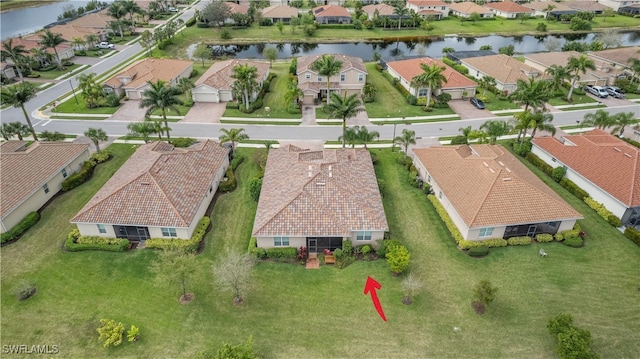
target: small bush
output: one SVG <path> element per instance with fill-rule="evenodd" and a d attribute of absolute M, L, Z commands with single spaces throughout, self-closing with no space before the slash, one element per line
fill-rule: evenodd
<path fill-rule="evenodd" d="M 379 241 L 379 246 L 375 249 L 376 253 L 379 257 L 383 258 L 385 257 L 388 250 L 392 247 L 397 245 L 401 245 L 403 244 L 399 241 L 394 239 L 384 239 L 386 240 Z"/>
<path fill-rule="evenodd" d="M 191 18 L 185 22 L 185 26 L 187 27 L 190 27 L 194 25 L 195 24 L 197 20 L 195 16 Z"/>
<path fill-rule="evenodd" d="M 566 169 L 563 167 L 557 167 L 552 170 L 551 176 L 556 182 L 560 182 L 564 177 L 566 173 Z"/>
<path fill-rule="evenodd" d="M 568 236 L 570 237 L 565 237 L 565 239 L 563 242 L 565 245 L 576 248 L 578 247 L 582 247 L 583 245 L 583 239 L 579 237 L 575 236 Z"/>
<path fill-rule="evenodd" d="M 13 293 L 14 292 L 18 301 L 23 301 L 29 298 L 34 295 L 36 291 L 36 287 L 29 281 L 25 280 L 20 280 L 13 289 Z"/>
<path fill-rule="evenodd" d="M 125 330 L 124 326 L 122 322 L 116 323 L 114 320 L 100 319 L 101 326 L 97 328 L 99 335 L 99 340 L 104 341 L 103 347 L 107 347 L 111 345 L 118 346 L 122 343 L 123 339 L 123 334 Z"/>
<path fill-rule="evenodd" d="M 410 261 L 410 254 L 407 248 L 403 245 L 392 245 L 387 251 L 385 255 L 389 268 L 392 273 L 400 274 L 404 272 L 409 265 Z"/>
<path fill-rule="evenodd" d="M 105 104 L 107 108 L 108 107 L 118 107 L 120 104 L 120 99 L 116 94 L 112 93 L 108 95 L 107 95 Z"/>
<path fill-rule="evenodd" d="M 622 226 L 622 223 L 620 218 L 612 214 L 607 217 L 607 222 L 614 227 L 616 227 L 617 228 Z"/>
<path fill-rule="evenodd" d="M 489 247 L 485 246 L 477 246 L 479 247 L 474 247 L 469 249 L 468 254 L 469 256 L 476 257 L 481 257 L 486 256 L 489 252 Z"/>
<path fill-rule="evenodd" d="M 257 241 L 256 237 L 251 237 L 249 242 L 248 249 L 248 253 L 252 254 L 253 255 L 258 259 L 262 259 L 266 257 L 266 252 L 264 248 L 261 248 L 257 247 Z"/>
<path fill-rule="evenodd" d="M 165 250 L 174 249 L 180 249 L 186 252 L 195 252 L 199 248 L 201 243 L 205 236 L 210 223 L 210 217 L 205 216 L 199 222 L 191 238 L 187 240 L 186 239 L 172 238 L 151 238 L 146 241 L 146 248 L 161 249 Z"/>
<path fill-rule="evenodd" d="M 552 234 L 548 234 L 544 233 L 545 234 L 537 234 L 536 237 L 535 236 L 537 242 L 542 243 L 547 243 L 553 241 L 554 238 Z"/>
<path fill-rule="evenodd" d="M 228 101 L 226 105 L 226 109 L 239 109 L 240 105 L 238 102 L 232 101 Z"/>
<path fill-rule="evenodd" d="M 259 177 L 254 177 L 249 184 L 249 192 L 251 199 L 258 203 L 259 200 L 259 196 L 260 196 L 263 179 Z"/>
<path fill-rule="evenodd" d="M 372 251 L 373 250 L 371 246 L 369 245 L 365 245 L 361 247 L 361 252 L 364 257 L 367 257 Z M 640 233 L 639 234 L 640 236 Z"/>
<path fill-rule="evenodd" d="M 81 168 L 78 172 L 73 173 L 64 180 L 61 185 L 61 191 L 65 192 L 72 189 L 77 187 L 88 180 L 92 177 L 94 168 L 95 166 L 92 161 L 89 160 L 84 162 Z"/>
<path fill-rule="evenodd" d="M 594 200 L 590 197 L 585 197 L 584 201 L 588 206 L 594 210 L 603 218 L 610 224 L 616 228 L 622 226 L 621 220 L 606 208 L 603 204 L 598 202 Z"/>
<path fill-rule="evenodd" d="M 625 237 L 626 237 L 636 244 L 636 245 L 640 246 L 640 231 L 639 231 L 632 227 L 627 227 L 624 232 Z"/>
<path fill-rule="evenodd" d="M 514 143 L 513 146 L 514 152 L 519 155 L 523 157 L 530 153 L 532 146 L 531 142 L 529 141 L 525 141 L 522 143 Z"/>
<path fill-rule="evenodd" d="M 580 199 L 583 200 L 589 196 L 589 194 L 585 191 L 579 187 L 572 181 L 568 179 L 566 177 L 561 179 L 560 184 L 561 185 L 571 193 Z"/>
<path fill-rule="evenodd" d="M 524 236 L 520 237 L 512 237 L 506 240 L 509 245 L 527 245 L 531 244 L 531 238 L 527 236 Z"/>
<path fill-rule="evenodd" d="M 32 227 L 39 221 L 40 217 L 39 213 L 35 212 L 31 212 L 21 220 L 21 221 L 8 231 L 0 235 L 0 243 L 4 243 L 10 241 L 18 239 L 22 234 Z"/>
<path fill-rule="evenodd" d="M 348 239 L 342 241 L 342 249 L 344 254 L 348 256 L 354 255 L 353 254 L 353 243 Z"/>
<path fill-rule="evenodd" d="M 209 24 L 205 22 L 197 22 L 196 26 L 199 28 L 208 28 L 209 26 Z"/>
<path fill-rule="evenodd" d="M 221 39 L 226 40 L 228 40 L 232 38 L 231 32 L 227 29 L 223 29 L 220 31 L 220 35 Z"/>
<path fill-rule="evenodd" d="M 230 166 L 234 172 L 237 168 L 238 168 L 238 166 L 244 162 L 245 158 L 244 156 L 238 155 L 231 160 L 230 165 Z"/>
<path fill-rule="evenodd" d="M 459 136 L 455 136 L 450 142 L 451 145 L 455 145 L 468 144 L 468 140 L 466 136 L 462 135 L 457 135 Z"/>
<path fill-rule="evenodd" d="M 266 248 L 266 256 L 270 259 L 277 261 L 284 262 L 292 262 L 296 260 L 297 256 L 297 252 L 296 248 L 292 247 L 278 247 L 274 248 Z"/>
<path fill-rule="evenodd" d="M 553 167 L 548 164 L 541 159 L 536 155 L 531 152 L 528 152 L 525 157 L 528 161 L 548 175 L 551 176 L 551 175 L 553 171 Z"/>
<path fill-rule="evenodd" d="M 176 147 L 183 148 L 189 147 L 197 142 L 197 140 L 193 138 L 177 137 L 179 138 L 172 138 L 171 143 L 173 145 Z"/>
<path fill-rule="evenodd" d="M 555 240 L 559 242 L 562 242 L 564 239 L 565 238 L 563 234 L 561 233 L 556 233 L 554 236 Z"/>
<path fill-rule="evenodd" d="M 219 186 L 218 188 L 220 192 L 228 192 L 233 191 L 236 187 L 236 181 L 235 176 L 233 170 L 231 166 L 230 165 L 226 172 L 225 177 L 226 175 L 226 180 L 221 181 Z"/>
<path fill-rule="evenodd" d="M 94 250 L 116 252 L 120 252 L 125 251 L 129 248 L 130 242 L 127 238 L 116 238 L 92 236 L 81 236 L 79 230 L 76 228 L 69 233 L 65 242 L 65 247 L 68 252 L 75 252 L 89 250 Z"/>
<path fill-rule="evenodd" d="M 90 161 L 95 165 L 106 162 L 107 161 L 111 158 L 111 154 L 106 150 L 102 150 L 100 153 L 96 152 L 91 155 L 89 159 L 89 161 Z"/>

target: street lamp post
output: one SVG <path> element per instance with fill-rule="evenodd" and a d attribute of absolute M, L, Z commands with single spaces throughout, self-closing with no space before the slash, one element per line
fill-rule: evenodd
<path fill-rule="evenodd" d="M 393 129 L 392 146 L 392 151 L 393 153 L 395 149 L 395 145 L 396 129 L 397 124 L 395 121 L 393 125 Z"/>
<path fill-rule="evenodd" d="M 74 88 L 72 84 L 72 80 L 70 78 L 69 81 L 72 91 L 76 104 L 79 104 Z"/>

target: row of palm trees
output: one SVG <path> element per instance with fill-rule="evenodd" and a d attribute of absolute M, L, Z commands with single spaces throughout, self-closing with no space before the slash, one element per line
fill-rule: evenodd
<path fill-rule="evenodd" d="M 3 62 L 7 62 L 7 60 L 11 60 L 17 70 L 20 81 L 24 81 L 23 71 L 25 68 L 32 69 L 32 61 L 34 61 L 42 66 L 50 60 L 50 56 L 46 50 L 53 49 L 57 66 L 61 69 L 62 63 L 58 53 L 56 47 L 66 41 L 59 33 L 54 33 L 49 30 L 45 30 L 40 36 L 40 42 L 41 48 L 34 48 L 29 51 L 22 45 L 18 44 L 14 45 L 12 39 L 2 42 L 2 49 L 0 52 L 0 56 Z"/>

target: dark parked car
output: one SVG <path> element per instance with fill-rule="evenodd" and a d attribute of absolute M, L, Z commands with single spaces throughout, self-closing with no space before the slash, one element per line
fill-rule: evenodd
<path fill-rule="evenodd" d="M 481 109 L 485 109 L 485 105 L 483 101 L 475 97 L 473 97 L 470 99 L 470 103 L 476 107 L 476 108 Z"/>

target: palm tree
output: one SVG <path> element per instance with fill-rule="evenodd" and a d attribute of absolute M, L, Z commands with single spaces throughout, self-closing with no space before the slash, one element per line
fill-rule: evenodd
<path fill-rule="evenodd" d="M 84 133 L 84 136 L 90 139 L 91 139 L 95 146 L 98 154 L 102 151 L 100 150 L 99 146 L 99 142 L 102 141 L 107 141 L 108 137 L 106 133 L 103 129 L 99 128 L 93 128 L 89 127 Z"/>
<path fill-rule="evenodd" d="M 636 119 L 633 112 L 629 112 L 623 113 L 622 112 L 612 116 L 611 133 L 614 134 L 617 132 L 619 137 L 622 137 L 627 126 L 631 126 L 640 123 L 640 120 Z"/>
<path fill-rule="evenodd" d="M 17 108 L 21 108 L 28 126 L 35 141 L 38 141 L 37 135 L 34 129 L 28 114 L 25 108 L 25 104 L 36 96 L 37 88 L 35 84 L 28 82 L 22 82 L 15 85 L 2 88 L 1 93 L 1 100 L 2 104 L 8 104 Z"/>
<path fill-rule="evenodd" d="M 553 64 L 544 71 L 553 78 L 550 84 L 549 89 L 554 93 L 560 90 L 565 80 L 569 80 L 571 78 L 571 74 L 569 72 L 566 67 L 559 65 Z"/>
<path fill-rule="evenodd" d="M 112 17 L 117 25 L 113 25 L 119 30 L 119 32 L 122 39 L 124 37 L 122 27 L 122 23 L 121 19 L 126 16 L 126 12 L 123 7 L 121 2 L 116 1 L 111 4 L 107 10 L 107 14 Z"/>
<path fill-rule="evenodd" d="M 86 42 L 89 46 L 91 48 L 93 47 L 95 43 L 97 43 L 99 39 L 97 35 L 93 34 L 89 34 L 85 35 L 85 40 Z"/>
<path fill-rule="evenodd" d="M 344 96 L 340 96 L 338 93 L 332 92 L 330 95 L 330 103 L 326 106 L 330 117 L 342 118 L 342 128 L 343 132 L 342 141 L 342 148 L 345 148 L 346 132 L 346 123 L 348 118 L 355 117 L 359 112 L 364 111 L 361 102 L 356 93 L 348 96 L 345 91 Z"/>
<path fill-rule="evenodd" d="M 404 147 L 405 158 L 408 154 L 408 146 L 414 144 L 416 144 L 415 131 L 406 129 L 403 129 L 402 132 L 401 136 L 397 136 L 394 140 L 394 144 L 398 144 L 400 146 Z"/>
<path fill-rule="evenodd" d="M 137 3 L 132 0 L 125 0 L 121 1 L 121 6 L 123 10 L 124 10 L 126 14 L 129 14 L 129 20 L 131 24 L 132 28 L 135 28 L 135 23 L 133 17 L 134 14 L 141 14 L 143 10 Z"/>
<path fill-rule="evenodd" d="M 549 94 L 546 88 L 545 82 L 536 80 L 531 78 L 527 81 L 521 79 L 517 79 L 516 90 L 509 96 L 511 100 L 520 105 L 524 105 L 524 111 L 526 112 L 532 109 L 534 110 L 545 109 L 545 104 L 549 99 Z"/>
<path fill-rule="evenodd" d="M 13 46 L 13 39 L 9 39 L 8 41 L 2 42 L 2 49 L 0 53 L 3 62 L 7 58 L 11 59 L 17 70 L 21 82 L 24 80 L 21 68 L 21 64 L 25 54 L 28 52 L 23 45 L 19 45 Z"/>
<path fill-rule="evenodd" d="M 362 126 L 358 128 L 356 136 L 359 141 L 364 144 L 365 149 L 367 149 L 367 143 L 371 143 L 377 139 L 379 139 L 380 135 L 378 131 L 370 131 L 364 126 Z"/>
<path fill-rule="evenodd" d="M 344 135 L 345 136 L 341 136 L 337 139 L 340 141 L 344 141 L 343 140 L 352 147 L 353 149 L 358 142 L 359 142 L 358 135 L 359 126 L 355 126 L 346 128 Z"/>
<path fill-rule="evenodd" d="M 290 81 L 287 85 L 287 90 L 284 95 L 284 99 L 286 103 L 291 103 L 295 106 L 297 102 L 300 98 L 304 96 L 304 94 L 302 90 L 298 87 L 298 85 L 297 81 Z"/>
<path fill-rule="evenodd" d="M 430 66 L 426 64 L 421 64 L 420 67 L 424 72 L 421 74 L 414 77 L 411 82 L 412 87 L 416 88 L 416 98 L 420 88 L 427 88 L 426 104 L 425 108 L 429 108 L 432 92 L 436 89 L 441 88 L 444 83 L 447 83 L 447 79 L 442 73 L 445 69 L 445 67 L 440 67 L 435 63 Z"/>
<path fill-rule="evenodd" d="M 485 75 L 477 81 L 479 86 L 483 89 L 483 97 L 486 97 L 486 93 L 488 89 L 488 88 L 496 86 L 497 83 L 495 78 L 490 76 Z"/>
<path fill-rule="evenodd" d="M 101 99 L 105 97 L 106 95 L 101 84 L 96 81 L 96 73 L 90 73 L 88 74 L 82 74 L 78 76 L 79 86 L 82 92 L 82 95 L 85 100 L 87 108 L 98 108 L 101 104 Z"/>
<path fill-rule="evenodd" d="M 42 67 L 46 66 L 53 61 L 53 55 L 46 51 L 46 47 L 35 47 L 30 49 L 30 53 L 32 54 L 32 58 L 38 62 L 41 68 Z"/>
<path fill-rule="evenodd" d="M 567 101 L 571 103 L 571 99 L 574 87 L 576 83 L 580 77 L 580 73 L 586 74 L 587 70 L 595 70 L 596 68 L 594 61 L 589 58 L 586 54 L 581 54 L 577 57 L 573 56 L 569 57 L 567 65 L 567 70 L 572 73 L 572 77 L 571 86 L 567 97 Z"/>
<path fill-rule="evenodd" d="M 393 8 L 394 8 L 393 13 L 398 16 L 398 29 L 400 29 L 401 28 L 402 18 L 406 16 L 409 12 L 409 9 L 405 7 L 405 5 L 404 1 L 397 1 L 392 4 Z"/>
<path fill-rule="evenodd" d="M 31 131 L 30 127 L 26 124 L 16 121 L 8 124 L 12 129 L 12 133 L 16 135 L 17 135 L 19 140 L 22 141 L 24 136 L 28 135 Z"/>
<path fill-rule="evenodd" d="M 86 41 L 81 38 L 77 37 L 73 37 L 71 42 L 72 46 L 76 49 L 84 49 L 85 47 Z"/>
<path fill-rule="evenodd" d="M 59 68 L 63 67 L 56 48 L 57 46 L 66 41 L 61 34 L 57 33 L 53 33 L 49 30 L 46 30 L 44 34 L 40 34 L 41 39 L 40 44 L 47 48 L 53 48 L 58 65 Z"/>
<path fill-rule="evenodd" d="M 178 97 L 181 91 L 176 88 L 168 86 L 163 80 L 157 80 L 156 83 L 146 82 L 151 86 L 142 93 L 143 100 L 139 103 L 141 108 L 147 108 L 145 116 L 149 116 L 154 111 L 158 109 L 161 111 L 162 116 L 165 126 L 167 138 L 167 142 L 171 142 L 166 114 L 168 109 L 180 114 L 177 105 L 182 105 L 183 103 Z"/>
<path fill-rule="evenodd" d="M 495 145 L 497 138 L 503 136 L 507 134 L 511 131 L 511 127 L 507 121 L 501 120 L 489 120 L 480 125 L 479 129 L 484 131 L 489 138 L 490 144 Z"/>
<path fill-rule="evenodd" d="M 142 122 L 132 122 L 127 125 L 127 129 L 129 130 L 129 136 L 142 137 L 145 143 L 148 143 L 150 140 L 150 135 L 156 133 L 155 127 L 153 123 L 148 121 L 144 121 Z M 161 121 L 156 121 L 160 123 L 160 126 L 162 126 Z M 162 131 L 159 132 L 161 135 Z"/>
<path fill-rule="evenodd" d="M 604 110 L 598 110 L 594 113 L 589 113 L 584 116 L 581 126 L 591 126 L 599 128 L 604 129 L 612 125 L 612 119 L 608 112 Z"/>
<path fill-rule="evenodd" d="M 338 60 L 337 61 L 333 55 L 323 55 L 318 59 L 311 65 L 311 69 L 318 72 L 321 76 L 326 76 L 327 80 L 327 105 L 330 101 L 330 95 L 329 97 L 330 89 L 330 77 L 335 75 L 339 73 L 342 66 L 342 61 Z"/>
<path fill-rule="evenodd" d="M 8 123 L 4 122 L 6 123 L 2 123 L 2 125 L 0 128 L 0 136 L 2 136 L 4 140 L 8 141 L 9 140 L 15 135 L 13 126 L 12 126 Z"/>
<path fill-rule="evenodd" d="M 219 130 L 223 133 L 219 138 L 220 143 L 228 142 L 232 142 L 232 148 L 234 151 L 236 147 L 236 143 L 249 138 L 249 136 L 245 133 L 243 128 L 235 128 L 227 129 L 223 128 Z"/>
<path fill-rule="evenodd" d="M 513 115 L 512 128 L 518 131 L 517 142 L 523 142 L 526 136 L 527 129 L 533 126 L 532 121 L 533 114 L 529 110 L 525 110 L 525 111 L 517 113 Z M 521 140 L 522 137 L 522 141 Z"/>
<path fill-rule="evenodd" d="M 185 101 L 189 101 L 191 97 L 191 89 L 195 87 L 193 80 L 187 77 L 184 77 L 179 79 L 178 86 L 177 86 L 185 95 Z"/>
<path fill-rule="evenodd" d="M 250 103 L 256 88 L 257 88 L 258 84 L 256 80 L 258 76 L 256 67 L 245 63 L 246 64 L 238 65 L 234 66 L 233 70 L 233 74 L 230 76 L 235 80 L 233 86 L 235 90 L 242 94 L 244 104 L 246 109 L 249 110 Z"/>
<path fill-rule="evenodd" d="M 459 129 L 459 130 L 464 137 L 468 139 L 472 131 L 472 127 L 470 126 L 466 126 L 468 127 L 460 128 Z"/>
<path fill-rule="evenodd" d="M 633 83 L 634 78 L 639 78 L 640 80 L 640 58 L 630 58 L 629 57 L 628 62 L 630 64 L 629 69 L 630 69 L 632 73 L 632 77 L 630 83 Z"/>
<path fill-rule="evenodd" d="M 553 120 L 553 115 L 549 113 L 539 111 L 534 113 L 531 119 L 531 122 L 533 130 L 530 138 L 534 138 L 537 130 L 545 131 L 549 132 L 554 136 L 556 132 L 556 128 L 551 123 Z"/>

